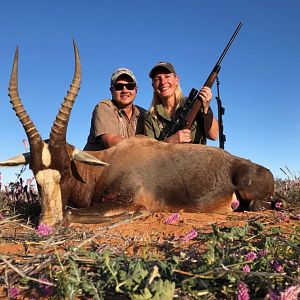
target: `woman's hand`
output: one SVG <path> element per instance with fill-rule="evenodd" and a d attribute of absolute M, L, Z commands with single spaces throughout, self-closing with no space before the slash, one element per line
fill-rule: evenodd
<path fill-rule="evenodd" d="M 190 133 L 192 132 L 188 129 L 183 129 L 176 132 L 176 133 L 166 139 L 166 142 L 171 143 L 187 143 L 191 142 L 191 138 Z"/>
<path fill-rule="evenodd" d="M 210 106 L 210 104 L 212 97 L 212 93 L 210 88 L 205 86 L 203 87 L 202 87 L 199 93 L 199 96 L 202 102 L 203 107 L 203 111 L 205 114 L 207 113 Z"/>

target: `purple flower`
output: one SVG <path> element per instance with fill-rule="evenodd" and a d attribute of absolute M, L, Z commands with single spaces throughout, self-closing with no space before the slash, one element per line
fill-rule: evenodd
<path fill-rule="evenodd" d="M 4 217 L 0 212 L 0 221 L 4 219 Z"/>
<path fill-rule="evenodd" d="M 235 210 L 239 207 L 240 203 L 236 198 L 235 200 L 231 202 L 231 206 L 233 210 Z"/>
<path fill-rule="evenodd" d="M 276 209 L 280 209 L 282 207 L 283 203 L 280 201 L 276 201 L 275 203 L 275 207 Z"/>
<path fill-rule="evenodd" d="M 196 237 L 197 237 L 197 231 L 194 229 L 182 238 L 182 241 L 186 242 Z"/>
<path fill-rule="evenodd" d="M 235 192 L 232 197 L 231 206 L 232 209 L 235 210 L 239 207 L 240 203 L 236 196 Z"/>
<path fill-rule="evenodd" d="M 257 258 L 257 254 L 253 251 L 251 252 L 249 252 L 245 257 L 246 260 L 248 261 L 252 261 Z"/>
<path fill-rule="evenodd" d="M 297 266 L 298 264 L 296 261 L 290 260 L 285 261 L 291 266 Z"/>
<path fill-rule="evenodd" d="M 37 232 L 41 235 L 46 236 L 50 235 L 53 231 L 53 228 L 52 227 L 45 224 L 39 224 L 37 228 Z"/>
<path fill-rule="evenodd" d="M 250 298 L 247 284 L 241 281 L 238 283 L 237 292 L 237 298 L 235 299 L 240 300 L 249 300 Z"/>
<path fill-rule="evenodd" d="M 296 285 L 298 286 L 291 286 L 289 287 L 284 291 L 280 293 L 280 300 L 296 300 L 298 299 L 298 295 L 300 292 L 300 285 Z"/>
<path fill-rule="evenodd" d="M 289 220 L 289 216 L 287 215 L 283 212 L 278 212 L 277 217 L 278 215 L 279 221 L 280 222 L 288 222 Z"/>
<path fill-rule="evenodd" d="M 244 273 L 245 272 L 250 272 L 250 270 L 251 270 L 249 265 L 244 265 L 242 269 Z"/>
<path fill-rule="evenodd" d="M 300 220 L 300 213 L 296 214 L 295 217 L 294 215 L 295 219 Z"/>
<path fill-rule="evenodd" d="M 277 294 L 276 293 L 274 290 L 270 289 L 269 288 L 268 293 L 265 298 L 265 299 L 270 300 L 280 300 L 280 296 Z"/>
<path fill-rule="evenodd" d="M 277 264 L 275 268 L 276 272 L 280 273 L 284 271 L 284 269 L 283 265 L 279 264 Z"/>
<path fill-rule="evenodd" d="M 267 295 L 265 299 L 272 300 L 296 300 L 298 299 L 298 295 L 300 291 L 300 286 L 298 285 L 296 286 L 291 286 L 289 287 L 285 290 L 279 293 L 277 293 L 273 290 L 269 290 Z"/>
<path fill-rule="evenodd" d="M 39 288 L 44 296 L 48 297 L 51 296 L 53 291 L 52 286 L 48 286 L 50 285 L 40 283 L 39 286 Z M 41 277 L 40 280 L 44 281 L 46 283 L 50 283 L 50 281 L 45 277 Z"/>
<path fill-rule="evenodd" d="M 270 263 L 273 268 L 276 272 L 280 273 L 284 271 L 284 269 L 283 265 L 279 263 L 279 262 L 275 260 L 271 260 Z"/>
<path fill-rule="evenodd" d="M 10 288 L 8 290 L 8 297 L 12 299 L 15 299 L 19 296 L 20 292 L 18 288 L 14 287 Z"/>
<path fill-rule="evenodd" d="M 175 213 L 171 214 L 165 221 L 165 224 L 171 224 L 177 221 L 178 219 L 179 221 L 179 213 Z"/>
<path fill-rule="evenodd" d="M 259 251 L 259 256 L 262 257 L 266 256 L 268 252 L 266 251 L 268 250 L 263 249 Z"/>

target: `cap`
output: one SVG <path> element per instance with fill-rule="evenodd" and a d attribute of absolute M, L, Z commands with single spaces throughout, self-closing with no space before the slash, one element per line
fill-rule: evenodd
<path fill-rule="evenodd" d="M 111 77 L 111 84 L 112 86 L 121 75 L 127 75 L 132 78 L 133 82 L 136 83 L 138 82 L 136 82 L 136 78 L 135 76 L 131 70 L 126 68 L 118 68 L 118 69 L 114 71 Z"/>
<path fill-rule="evenodd" d="M 149 77 L 152 78 L 153 78 L 154 75 L 156 71 L 160 69 L 164 69 L 170 72 L 171 73 L 177 74 L 176 73 L 174 66 L 170 63 L 166 62 L 158 62 L 151 70 L 149 73 Z"/>

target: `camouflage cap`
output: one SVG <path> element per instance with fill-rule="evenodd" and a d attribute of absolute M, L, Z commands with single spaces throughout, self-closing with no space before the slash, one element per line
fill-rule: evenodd
<path fill-rule="evenodd" d="M 120 68 L 119 68 L 114 71 L 111 77 L 111 85 L 115 85 L 114 84 L 118 78 L 122 75 L 128 75 L 131 79 L 132 77 L 133 82 L 136 83 L 136 78 L 134 74 L 130 69 L 126 68 L 122 68 L 124 67 Z"/>
<path fill-rule="evenodd" d="M 170 73 L 174 73 L 176 76 L 176 72 L 174 67 L 171 63 L 165 62 L 158 62 L 151 70 L 149 73 L 149 77 L 152 78 L 153 78 L 156 72 L 161 69 L 165 69 L 166 70 Z"/>

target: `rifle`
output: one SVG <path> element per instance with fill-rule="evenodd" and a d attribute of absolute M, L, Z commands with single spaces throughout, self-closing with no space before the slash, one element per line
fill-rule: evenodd
<path fill-rule="evenodd" d="M 178 131 L 182 129 L 190 129 L 196 117 L 202 106 L 201 100 L 199 96 L 200 91 L 193 88 L 190 92 L 188 97 L 184 106 L 178 109 L 175 119 L 170 130 L 166 135 L 166 138 L 172 135 Z M 221 68 L 221 63 L 227 52 L 234 40 L 240 29 L 242 25 L 242 22 L 240 22 L 225 48 L 222 53 L 216 64 L 204 84 L 204 86 L 211 88 Z M 220 146 L 225 140 L 225 137 L 222 131 L 220 136 L 223 140 L 223 142 L 220 142 Z M 224 113 L 224 109 L 225 108 L 221 107 L 220 111 Z M 220 127 L 220 128 L 224 128 L 223 127 L 222 123 Z M 217 100 L 219 100 L 220 100 L 219 95 Z M 218 101 L 219 105 L 220 101 Z"/>

